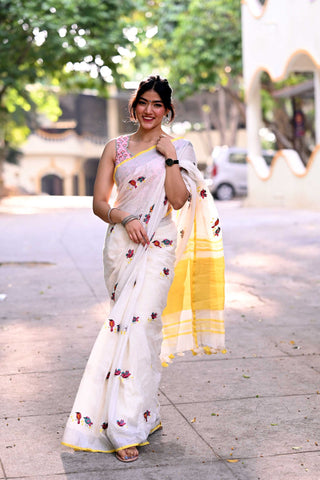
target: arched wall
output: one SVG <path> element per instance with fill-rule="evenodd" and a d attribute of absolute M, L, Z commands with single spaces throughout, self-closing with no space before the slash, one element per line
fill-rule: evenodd
<path fill-rule="evenodd" d="M 308 208 L 320 208 L 320 204 L 317 191 L 320 183 L 320 146 L 320 30 L 317 25 L 320 14 L 320 2 L 307 2 L 303 0 L 269 0 L 262 6 L 258 0 L 242 0 L 243 57 L 244 71 L 244 82 L 247 106 L 247 130 L 249 158 L 248 191 L 247 204 L 252 205 L 281 205 Z M 261 155 L 259 130 L 262 125 L 261 117 L 260 78 L 262 71 L 266 71 L 274 82 L 284 78 L 292 71 L 314 72 L 315 100 L 316 115 L 315 113 L 316 147 L 309 167 L 305 169 L 300 159 L 295 151 L 281 151 L 275 158 L 269 172 Z"/>

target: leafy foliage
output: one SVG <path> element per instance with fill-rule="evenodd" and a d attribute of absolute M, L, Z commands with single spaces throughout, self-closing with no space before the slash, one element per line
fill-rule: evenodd
<path fill-rule="evenodd" d="M 158 33 L 143 45 L 148 45 L 140 55 L 147 52 L 149 64 L 153 67 L 164 67 L 180 99 L 201 90 L 208 90 L 221 83 L 227 83 L 229 76 L 236 78 L 241 74 L 242 67 L 240 5 L 240 0 L 181 0 L 173 2 L 169 0 L 164 0 L 158 3 L 153 2 L 149 9 L 148 22 L 158 27 Z M 146 14 L 149 8 L 145 7 Z"/>
<path fill-rule="evenodd" d="M 134 6 L 133 0 L 87 0 L 83 2 L 75 0 L 0 0 L 0 148 L 3 155 L 9 144 L 14 145 L 20 144 L 28 132 L 25 123 L 25 112 L 29 112 L 35 118 L 35 112 L 45 112 L 54 119 L 60 113 L 51 89 L 52 85 L 61 85 L 65 88 L 80 89 L 86 87 L 98 89 L 101 94 L 106 94 L 106 82 L 115 82 L 120 84 L 121 78 L 116 61 L 117 56 L 131 44 L 123 32 L 128 16 Z M 31 91 L 29 85 L 35 85 Z"/>

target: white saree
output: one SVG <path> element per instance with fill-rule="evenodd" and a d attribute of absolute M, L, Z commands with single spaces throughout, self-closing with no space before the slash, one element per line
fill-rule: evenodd
<path fill-rule="evenodd" d="M 114 175 L 118 193 L 115 206 L 138 216 L 145 227 L 150 241 L 149 246 L 144 247 L 131 242 L 122 224 L 110 225 L 107 230 L 104 252 L 105 280 L 111 303 L 110 314 L 101 329 L 91 352 L 65 431 L 62 443 L 75 449 L 110 453 L 131 446 L 144 446 L 150 433 L 161 427 L 158 397 L 158 391 L 161 375 L 161 361 L 165 366 L 175 353 L 190 350 L 208 353 L 224 349 L 224 334 L 222 314 L 224 302 L 224 270 L 221 231 L 213 201 L 197 168 L 192 144 L 184 139 L 173 140 L 186 185 L 191 194 L 189 200 L 174 220 L 164 191 L 165 167 L 163 156 L 153 147 L 133 157 L 127 149 L 128 137 L 120 137 L 117 141 L 117 161 Z"/>

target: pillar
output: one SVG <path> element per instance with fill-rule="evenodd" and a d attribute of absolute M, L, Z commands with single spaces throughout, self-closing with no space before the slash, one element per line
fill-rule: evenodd
<path fill-rule="evenodd" d="M 78 169 L 79 183 L 79 195 L 81 196 L 85 196 L 86 194 L 86 185 L 85 178 L 84 165 L 84 161 L 81 161 L 80 165 Z"/>
<path fill-rule="evenodd" d="M 250 89 L 247 94 L 246 123 L 247 135 L 247 139 L 248 149 L 249 155 L 261 155 L 261 144 L 260 139 L 259 132 L 261 125 L 261 105 L 260 82 L 260 76 L 256 75 L 258 76 L 251 82 Z"/>
<path fill-rule="evenodd" d="M 117 96 L 117 90 L 115 86 L 111 86 L 109 92 L 109 97 L 107 101 L 107 122 L 108 130 L 107 135 L 109 139 L 114 138 L 119 136 L 119 106 Z"/>

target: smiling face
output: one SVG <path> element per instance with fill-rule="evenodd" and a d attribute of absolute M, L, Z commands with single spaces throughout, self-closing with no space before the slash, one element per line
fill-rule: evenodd
<path fill-rule="evenodd" d="M 140 97 L 135 108 L 136 117 L 139 123 L 142 128 L 150 130 L 159 127 L 159 125 L 161 129 L 161 123 L 163 118 L 167 113 L 167 111 L 162 100 L 158 93 L 153 90 L 146 90 Z"/>

